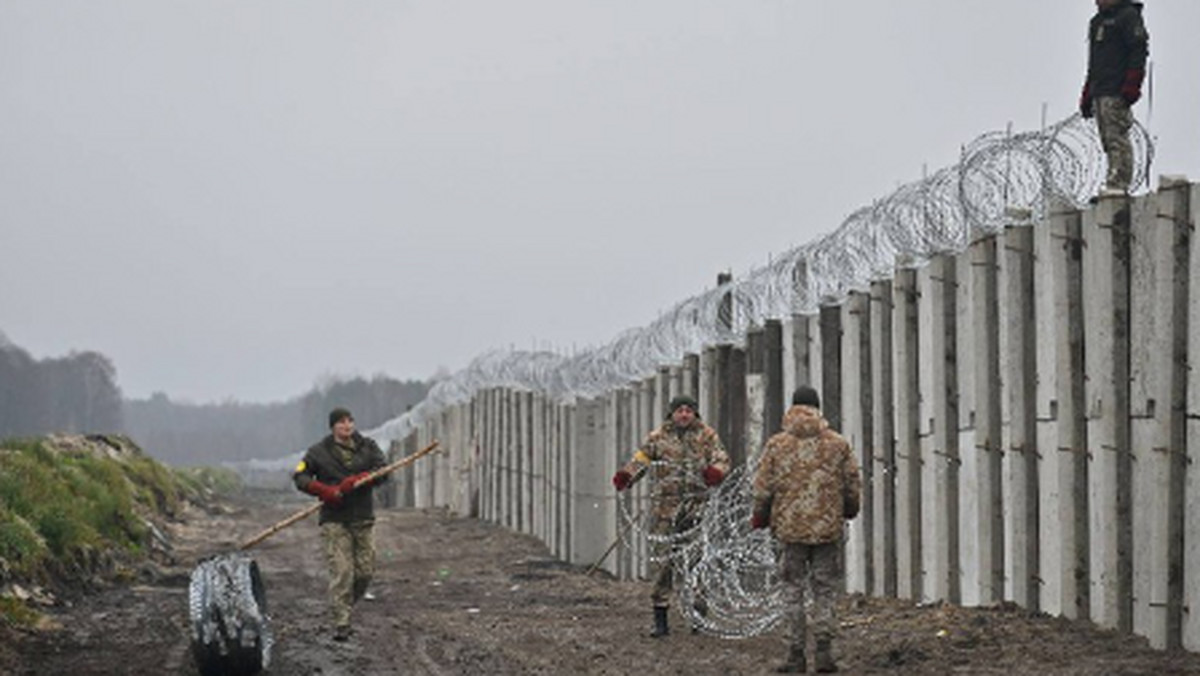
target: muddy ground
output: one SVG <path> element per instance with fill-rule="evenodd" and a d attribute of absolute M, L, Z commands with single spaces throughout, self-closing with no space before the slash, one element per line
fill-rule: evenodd
<path fill-rule="evenodd" d="M 536 540 L 487 524 L 434 511 L 381 512 L 376 531 L 380 564 L 374 591 L 378 598 L 356 606 L 356 635 L 346 644 L 332 641 L 325 611 L 325 580 L 315 519 L 291 527 L 252 550 L 263 573 L 276 637 L 270 674 L 758 674 L 771 672 L 784 653 L 783 628 L 751 639 L 730 640 L 681 631 L 677 615 L 671 636 L 657 640 L 644 636 L 650 624 L 647 582 L 621 582 L 557 563 Z M 836 649 L 844 673 L 951 674 L 1200 674 L 1200 655 L 1153 651 L 1144 640 L 1095 629 L 1089 624 L 1033 615 L 1014 608 L 968 609 L 917 606 L 898 601 L 848 597 L 842 607 L 842 637 Z M 0 674 L 197 674 L 191 657 L 186 588 L 190 571 L 199 557 L 227 550 L 305 505 L 290 496 L 257 494 L 216 512 L 189 511 L 185 522 L 173 528 L 178 566 L 140 584 L 107 588 L 49 609 L 48 621 L 38 630 L 0 629 Z"/>

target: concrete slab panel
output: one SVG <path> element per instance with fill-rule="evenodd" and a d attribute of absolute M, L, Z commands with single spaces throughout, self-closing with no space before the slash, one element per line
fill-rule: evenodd
<path fill-rule="evenodd" d="M 895 406 L 895 467 L 897 567 L 897 596 L 918 601 L 923 596 L 922 539 L 922 479 L 920 445 L 920 391 L 919 386 L 920 360 L 920 329 L 918 301 L 917 272 L 912 269 L 901 269 L 896 272 L 893 288 L 893 379 Z"/>
<path fill-rule="evenodd" d="M 873 527 L 874 584 L 870 592 L 879 596 L 893 597 L 897 596 L 896 541 L 896 461 L 894 369 L 893 320 L 893 283 L 889 280 L 872 282 L 870 294 L 870 336 L 873 437 L 872 441 L 873 491 Z"/>
<path fill-rule="evenodd" d="M 1183 647 L 1192 651 L 1200 651 L 1200 251 L 1195 236 L 1189 240 L 1187 336 L 1188 340 L 1186 414 L 1187 423 L 1186 436 L 1187 459 L 1185 480 L 1184 557 L 1182 602 L 1189 611 L 1183 617 L 1181 630 Z M 1200 185 L 1192 184 L 1190 188 L 1189 206 L 1191 226 L 1200 225 Z"/>

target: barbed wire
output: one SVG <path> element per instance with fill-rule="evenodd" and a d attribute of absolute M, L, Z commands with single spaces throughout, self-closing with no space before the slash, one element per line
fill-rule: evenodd
<path fill-rule="evenodd" d="M 754 453 L 743 467 L 734 468 L 720 485 L 711 489 L 703 483 L 698 472 L 680 473 L 663 461 L 654 462 L 647 473 L 649 497 L 663 493 L 676 497 L 682 506 L 673 529 L 657 528 L 654 508 L 641 509 L 620 500 L 618 533 L 637 570 L 647 563 L 666 563 L 673 568 L 679 609 L 693 627 L 709 634 L 727 638 L 743 638 L 758 635 L 774 627 L 785 616 L 786 597 L 778 578 L 777 556 L 780 548 L 766 530 L 751 530 L 751 484 L 761 453 Z M 636 545 L 643 537 L 649 546 L 642 555 Z M 694 505 L 695 515 L 689 514 L 686 505 Z"/>
<path fill-rule="evenodd" d="M 871 281 L 890 277 L 897 267 L 918 267 L 937 254 L 963 251 L 974 238 L 998 232 L 1006 225 L 1037 222 L 1057 208 L 1082 208 L 1104 181 L 1105 161 L 1095 126 L 1075 115 L 1043 130 L 1016 134 L 1007 131 L 984 134 L 962 148 L 960 162 L 896 189 L 891 194 L 851 213 L 833 233 L 790 250 L 741 278 L 681 301 L 650 324 L 624 332 L 605 345 L 570 356 L 547 351 L 496 350 L 477 357 L 466 368 L 435 385 L 425 399 L 409 413 L 367 433 L 381 442 L 401 439 L 448 406 L 469 401 L 480 390 L 497 387 L 536 391 L 558 402 L 597 396 L 648 376 L 707 345 L 742 342 L 748 330 L 769 320 L 817 312 L 820 306 L 840 302 L 851 291 L 867 289 Z M 687 528 L 668 534 L 655 533 L 650 510 L 633 512 L 628 501 L 618 500 L 621 537 L 632 554 L 641 551 L 635 543 L 649 542 L 645 558 L 664 550 L 675 570 L 680 609 L 700 630 L 728 638 L 752 637 L 771 628 L 783 618 L 785 597 L 777 576 L 778 546 L 767 532 L 750 529 L 751 483 L 760 450 L 752 449 L 746 464 L 736 469 L 714 490 L 695 482 L 671 489 L 703 506 L 702 518 Z M 1136 124 L 1130 135 L 1135 151 L 1134 191 L 1146 186 L 1154 147 L 1146 130 Z"/>
<path fill-rule="evenodd" d="M 1095 125 L 1076 114 L 1042 130 L 1014 134 L 1008 131 L 985 133 L 963 147 L 959 163 L 935 172 L 851 213 L 833 233 L 789 250 L 742 277 L 679 302 L 648 325 L 623 332 L 609 343 L 570 356 L 548 351 L 496 350 L 480 355 L 465 368 L 435 384 L 425 399 L 409 412 L 366 433 L 382 443 L 401 439 L 448 406 L 466 402 L 481 389 L 503 387 L 540 392 L 554 400 L 568 402 L 578 397 L 594 397 L 655 373 L 660 365 L 677 363 L 684 354 L 700 352 L 706 345 L 742 342 L 749 328 L 794 314 L 814 314 L 821 305 L 839 303 L 850 291 L 865 290 L 871 281 L 890 277 L 897 266 L 918 267 L 936 254 L 962 251 L 974 237 L 996 232 L 1008 224 L 1034 222 L 1058 207 L 1082 208 L 1104 181 L 1105 162 Z M 1134 191 L 1146 187 L 1154 146 L 1146 129 L 1136 123 L 1130 134 L 1135 156 Z"/>

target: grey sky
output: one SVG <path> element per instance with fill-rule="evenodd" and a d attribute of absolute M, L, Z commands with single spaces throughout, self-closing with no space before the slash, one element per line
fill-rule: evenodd
<path fill-rule="evenodd" d="M 832 230 L 854 209 L 956 159 L 960 145 L 989 130 L 1035 128 L 1073 113 L 1084 72 L 1090 0 L 787 0 L 516 0 L 304 1 L 0 0 L 0 331 L 41 358 L 91 348 L 113 357 L 125 395 L 143 398 L 156 390 L 191 400 L 273 401 L 299 394 L 327 373 L 426 378 L 440 365 L 456 371 L 481 352 L 500 346 L 572 348 L 602 343 L 711 285 L 720 269 L 740 274 L 780 252 Z M 1160 140 L 1154 172 L 1200 176 L 1200 1 L 1149 0 L 1145 11 L 1154 65 L 1152 132 Z M 1147 122 L 1146 100 L 1134 110 Z"/>

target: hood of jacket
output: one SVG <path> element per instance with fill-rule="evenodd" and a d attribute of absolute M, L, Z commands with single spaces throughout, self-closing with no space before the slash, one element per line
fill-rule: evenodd
<path fill-rule="evenodd" d="M 789 434 L 801 438 L 807 438 L 819 436 L 828 428 L 828 423 L 822 416 L 819 410 L 810 406 L 803 405 L 791 406 L 784 415 L 782 429 Z"/>

